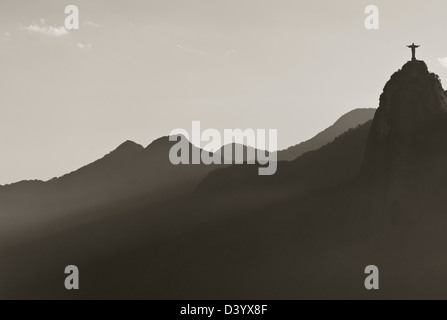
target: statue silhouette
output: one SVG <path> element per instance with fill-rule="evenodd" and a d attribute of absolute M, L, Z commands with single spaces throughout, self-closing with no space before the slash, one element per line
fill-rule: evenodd
<path fill-rule="evenodd" d="M 412 50 L 412 61 L 416 61 L 416 49 L 420 47 L 420 45 L 416 45 L 413 43 L 412 45 L 406 46 Z"/>

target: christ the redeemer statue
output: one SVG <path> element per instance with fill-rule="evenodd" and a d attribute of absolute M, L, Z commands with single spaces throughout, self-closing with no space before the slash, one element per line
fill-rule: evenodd
<path fill-rule="evenodd" d="M 412 61 L 416 61 L 416 49 L 420 47 L 420 45 L 416 45 L 413 43 L 412 45 L 406 46 L 412 50 Z"/>

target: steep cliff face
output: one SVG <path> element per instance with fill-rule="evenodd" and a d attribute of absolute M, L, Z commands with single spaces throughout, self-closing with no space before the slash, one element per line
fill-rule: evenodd
<path fill-rule="evenodd" d="M 437 75 L 429 72 L 424 61 L 412 61 L 404 65 L 402 69 L 394 74 L 386 85 L 380 100 L 380 106 L 373 127 L 376 131 L 372 132 L 378 139 L 385 139 L 389 136 L 394 136 L 407 133 L 414 129 L 423 125 L 432 120 L 434 116 L 447 111 L 447 103 L 444 91 Z"/>
<path fill-rule="evenodd" d="M 397 181 L 414 180 L 427 169 L 428 163 L 434 159 L 436 153 L 441 154 L 445 146 L 443 141 L 447 138 L 439 131 L 435 136 L 430 133 L 433 128 L 440 126 L 441 132 L 443 127 L 440 123 L 447 112 L 447 99 L 438 76 L 429 72 L 426 64 L 422 61 L 411 61 L 404 65 L 402 69 L 395 73 L 386 85 L 380 99 L 380 106 L 376 113 L 370 132 L 363 168 L 363 175 L 366 179 L 384 182 L 387 186 Z"/>

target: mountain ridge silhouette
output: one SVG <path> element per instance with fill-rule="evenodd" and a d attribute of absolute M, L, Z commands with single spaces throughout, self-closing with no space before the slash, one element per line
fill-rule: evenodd
<path fill-rule="evenodd" d="M 340 135 L 349 130 L 372 119 L 376 109 L 358 108 L 351 111 L 340 117 L 335 123 L 312 138 L 285 149 L 277 151 L 278 161 L 290 161 L 307 152 L 315 150 L 332 141 Z M 145 147 L 133 141 L 129 140 L 124 142 L 103 157 L 96 160 L 91 163 L 63 175 L 45 181 L 37 179 L 18 181 L 10 184 L 0 185 L 0 192 L 8 188 L 26 184 L 37 184 L 59 179 L 63 177 L 74 173 L 100 160 L 109 155 L 112 155 L 116 152 L 127 150 L 143 151 L 148 149 L 152 149 L 157 145 L 168 138 L 165 136 L 154 140 Z M 247 162 L 247 149 L 257 149 L 243 145 L 244 162 Z M 222 160 L 225 159 L 223 150 L 225 146 L 222 146 L 216 153 L 222 154 Z M 236 144 L 233 142 L 233 152 Z M 234 151 L 232 159 L 234 160 Z"/>
<path fill-rule="evenodd" d="M 312 138 L 296 145 L 280 151 L 278 153 L 278 160 L 285 160 L 290 161 L 307 152 L 316 150 L 333 141 L 337 137 L 351 129 L 352 129 L 373 119 L 376 109 L 370 108 L 366 108 L 355 109 L 341 116 L 335 123 Z"/>

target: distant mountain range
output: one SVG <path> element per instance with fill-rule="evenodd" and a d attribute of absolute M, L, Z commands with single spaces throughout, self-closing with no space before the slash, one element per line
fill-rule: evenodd
<path fill-rule="evenodd" d="M 41 229 L 49 223 L 72 216 L 75 220 L 79 212 L 113 202 L 129 203 L 141 198 L 146 202 L 157 202 L 192 192 L 198 183 L 217 166 L 173 166 L 169 160 L 169 152 L 174 142 L 169 141 L 168 136 L 153 141 L 147 148 L 130 141 L 125 142 L 116 149 L 100 159 L 78 170 L 47 182 L 37 181 L 25 181 L 0 188 L 0 238 L 10 236 L 17 238 L 22 237 L 21 230 L 36 229 Z M 190 151 L 194 148 L 190 143 Z"/>
<path fill-rule="evenodd" d="M 127 180 L 132 181 L 136 177 L 129 173 L 129 169 L 138 175 L 148 173 L 147 160 L 150 160 L 154 167 L 166 166 L 166 158 L 173 143 L 168 141 L 168 137 L 163 137 L 156 140 L 146 148 L 132 141 L 126 141 L 116 149 L 109 154 L 93 163 L 61 177 L 50 180 L 51 183 L 64 181 L 67 185 L 72 181 L 87 179 L 94 185 L 106 179 L 117 178 L 118 175 Z M 342 134 L 373 119 L 376 109 L 356 109 L 344 115 L 339 119 L 333 125 L 309 140 L 303 142 L 284 150 L 278 151 L 278 161 L 290 161 L 295 159 L 307 152 L 316 150 L 332 141 Z M 44 181 L 36 180 L 22 181 L 8 185 L 0 186 L 0 192 L 14 188 L 19 189 L 33 188 L 44 185 Z M 244 153 L 244 162 L 247 162 L 247 150 L 255 148 L 243 146 Z M 223 151 L 224 147 L 216 152 L 222 155 L 222 163 L 225 160 Z M 136 167 L 131 166 L 136 161 L 138 163 Z M 235 149 L 236 144 L 233 144 L 233 152 Z"/>
<path fill-rule="evenodd" d="M 204 178 L 215 169 L 228 167 L 224 165 L 206 165 L 175 166 L 170 163 L 168 156 L 171 148 L 175 142 L 171 142 L 168 137 L 163 137 L 154 141 L 146 148 L 131 141 L 127 141 L 102 158 L 73 172 L 46 182 L 40 181 L 24 181 L 0 187 L 0 232 L 0 237 L 17 233 L 22 229 L 27 230 L 28 227 L 46 224 L 50 221 L 66 216 L 75 215 L 81 210 L 109 203 L 111 199 L 124 202 L 144 196 L 145 202 L 159 202 L 171 197 L 191 193 Z M 335 139 L 338 133 L 342 133 L 363 123 L 364 119 L 372 118 L 375 109 L 357 109 L 342 117 L 332 126 L 312 139 L 289 149 L 278 153 L 279 160 L 291 157 L 292 154 L 298 154 L 308 150 L 315 149 Z M 247 150 L 252 147 L 243 146 L 245 163 L 247 160 Z M 216 152 L 222 154 L 222 163 L 224 163 L 223 148 Z M 233 143 L 233 161 L 236 147 Z M 190 144 L 191 155 L 194 147 Z"/>

